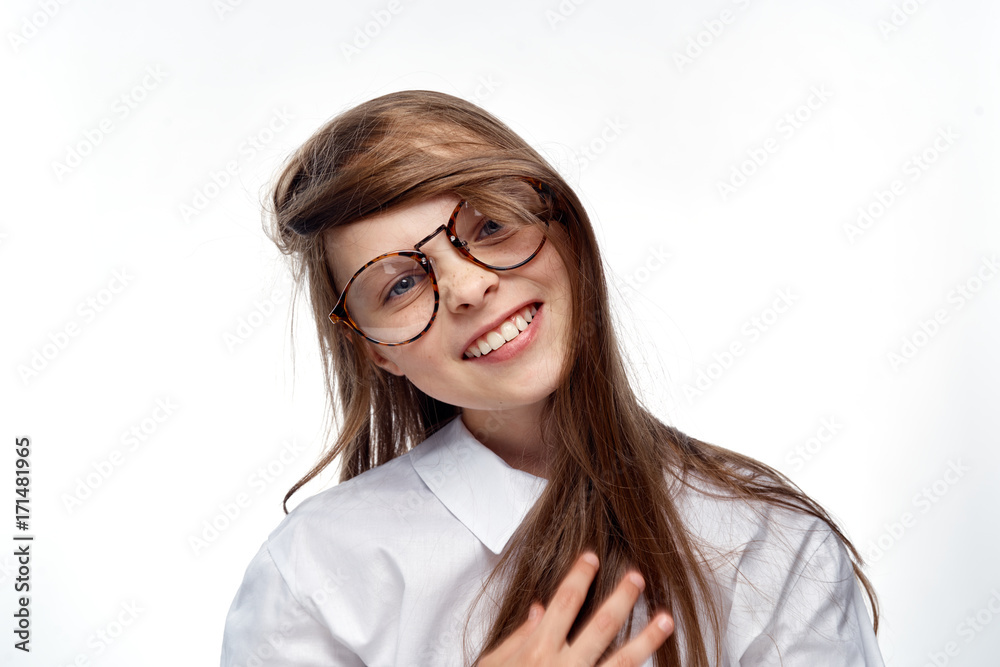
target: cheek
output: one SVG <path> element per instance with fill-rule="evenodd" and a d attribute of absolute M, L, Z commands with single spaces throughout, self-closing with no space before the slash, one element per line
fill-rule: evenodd
<path fill-rule="evenodd" d="M 558 291 L 569 292 L 569 275 L 566 267 L 559 253 L 556 249 L 554 243 L 547 243 L 541 252 L 538 258 L 538 270 L 544 275 L 544 279 L 550 286 Z"/>
<path fill-rule="evenodd" d="M 434 372 L 441 367 L 441 360 L 433 355 L 433 341 L 428 340 L 428 334 L 417 341 L 408 345 L 391 348 L 383 348 L 383 356 L 394 363 L 413 384 L 422 389 L 433 383 L 434 379 L 440 373 Z"/>
<path fill-rule="evenodd" d="M 455 377 L 449 377 L 450 370 L 444 367 L 440 360 L 430 360 L 424 357 L 412 357 L 402 361 L 399 367 L 412 385 L 425 394 L 446 403 L 455 403 L 459 396 L 455 394 L 456 388 Z"/>
<path fill-rule="evenodd" d="M 542 273 L 539 279 L 549 292 L 550 304 L 560 311 L 564 316 L 569 314 L 572 307 L 572 288 L 569 275 L 563 263 L 557 254 L 553 253 L 554 259 L 538 267 Z"/>

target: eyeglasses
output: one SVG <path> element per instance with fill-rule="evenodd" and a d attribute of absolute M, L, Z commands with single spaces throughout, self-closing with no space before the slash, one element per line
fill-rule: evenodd
<path fill-rule="evenodd" d="M 541 182 L 518 178 L 514 184 L 506 183 L 505 194 L 510 193 L 519 205 L 535 214 L 535 219 L 525 219 L 510 207 L 484 206 L 482 211 L 472 202 L 463 199 L 454 209 L 447 224 L 443 224 L 414 245 L 414 249 L 383 254 L 365 263 L 349 280 L 329 316 L 333 323 L 342 322 L 370 341 L 381 345 L 396 346 L 414 342 L 430 329 L 437 314 L 439 303 L 439 288 L 430 258 L 420 248 L 442 232 L 464 258 L 482 267 L 496 271 L 510 270 L 524 265 L 536 256 L 544 244 L 550 213 L 546 213 L 552 200 L 550 188 Z"/>

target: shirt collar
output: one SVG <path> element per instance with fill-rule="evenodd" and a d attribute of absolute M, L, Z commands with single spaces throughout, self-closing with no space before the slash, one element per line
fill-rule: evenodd
<path fill-rule="evenodd" d="M 515 531 L 544 490 L 548 480 L 511 467 L 472 435 L 459 416 L 410 451 L 410 459 L 415 470 L 428 487 L 449 511 L 495 554 L 500 554 Z"/>

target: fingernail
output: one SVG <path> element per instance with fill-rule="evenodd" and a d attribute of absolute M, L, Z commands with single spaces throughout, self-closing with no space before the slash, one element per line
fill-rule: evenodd
<path fill-rule="evenodd" d="M 664 631 L 669 631 L 671 626 L 669 618 L 665 615 L 660 614 L 657 618 L 656 623 L 659 628 Z"/>
<path fill-rule="evenodd" d="M 539 615 L 539 611 L 538 607 L 533 605 L 529 611 L 528 620 L 535 620 Z"/>
<path fill-rule="evenodd" d="M 638 587 L 640 591 L 644 590 L 644 581 L 642 577 L 637 573 L 629 573 L 629 579 L 634 585 Z"/>
<path fill-rule="evenodd" d="M 583 560 L 595 567 L 599 565 L 599 561 L 596 555 L 589 552 L 583 555 Z"/>

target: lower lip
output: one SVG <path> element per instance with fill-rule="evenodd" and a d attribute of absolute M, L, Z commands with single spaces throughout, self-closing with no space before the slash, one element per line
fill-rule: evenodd
<path fill-rule="evenodd" d="M 538 306 L 537 312 L 533 315 L 532 320 L 528 327 L 513 339 L 507 342 L 498 349 L 482 356 L 466 359 L 466 361 L 485 364 L 505 362 L 517 355 L 534 340 L 537 330 L 537 325 L 542 316 L 544 306 Z"/>

